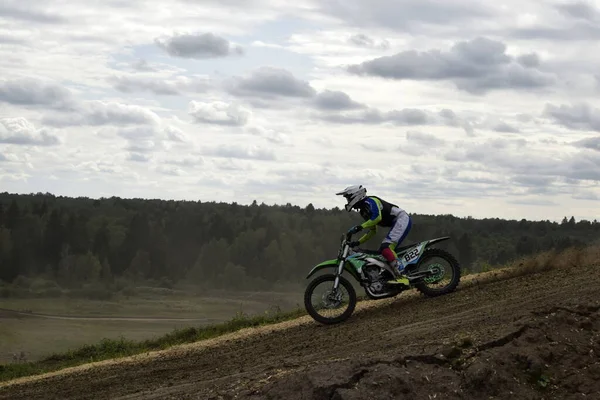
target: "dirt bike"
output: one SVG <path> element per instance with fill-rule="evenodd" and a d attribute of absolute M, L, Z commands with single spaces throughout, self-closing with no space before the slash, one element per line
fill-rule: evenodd
<path fill-rule="evenodd" d="M 368 297 L 374 300 L 393 297 L 408 289 L 415 288 L 424 295 L 430 297 L 435 297 L 453 292 L 459 283 L 461 275 L 461 268 L 455 257 L 450 253 L 442 249 L 429 246 L 451 238 L 446 236 L 420 242 L 401 247 L 395 249 L 399 262 L 404 268 L 404 273 L 410 282 L 408 286 L 400 284 L 388 284 L 387 281 L 393 278 L 392 268 L 378 251 L 359 249 L 355 252 L 349 245 L 352 234 L 348 233 L 341 236 L 341 242 L 337 258 L 322 262 L 314 267 L 305 278 L 308 279 L 317 272 L 329 268 L 335 268 L 334 272 L 319 276 L 310 282 L 305 291 L 304 298 L 305 308 L 311 317 L 322 324 L 334 324 L 342 322 L 349 318 L 354 311 L 357 301 L 356 291 L 348 279 L 341 275 L 344 271 L 354 278 L 364 289 Z M 320 314 L 311 301 L 316 287 L 325 282 L 329 290 L 320 297 L 324 304 L 323 309 L 335 309 L 346 303 L 346 310 L 336 317 L 326 317 Z M 438 288 L 430 287 L 440 282 L 447 270 L 452 274 L 448 283 Z M 429 264 L 429 260 L 439 258 L 449 264 L 449 269 L 438 263 Z M 348 293 L 348 299 L 344 302 L 342 288 Z"/>

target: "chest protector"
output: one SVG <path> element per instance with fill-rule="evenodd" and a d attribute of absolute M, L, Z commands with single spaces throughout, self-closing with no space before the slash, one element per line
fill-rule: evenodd
<path fill-rule="evenodd" d="M 382 205 L 382 211 L 381 209 L 382 218 L 378 225 L 384 227 L 390 227 L 394 225 L 398 212 L 392 212 L 395 211 L 399 211 L 397 205 L 388 202 L 376 196 L 368 196 L 380 201 Z M 370 219 L 371 215 L 371 211 L 369 205 L 365 202 L 360 209 L 360 213 L 362 217 L 366 220 Z M 395 208 L 397 210 L 392 210 Z"/>

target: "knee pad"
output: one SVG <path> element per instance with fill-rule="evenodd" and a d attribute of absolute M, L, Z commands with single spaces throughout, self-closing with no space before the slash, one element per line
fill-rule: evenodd
<path fill-rule="evenodd" d="M 391 262 L 395 260 L 396 258 L 393 251 L 388 247 L 390 246 L 386 246 L 381 252 L 381 253 L 385 259 L 389 262 Z"/>

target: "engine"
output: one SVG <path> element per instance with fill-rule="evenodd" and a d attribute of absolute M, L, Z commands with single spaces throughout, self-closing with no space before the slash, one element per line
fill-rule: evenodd
<path fill-rule="evenodd" d="M 381 292 L 384 288 L 386 279 L 385 275 L 390 273 L 376 265 L 369 265 L 363 268 L 363 270 L 365 275 L 368 279 L 370 283 L 369 288 L 372 292 L 376 294 Z"/>

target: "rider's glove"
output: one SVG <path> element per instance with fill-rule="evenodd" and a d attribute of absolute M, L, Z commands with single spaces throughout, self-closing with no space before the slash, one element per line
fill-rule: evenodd
<path fill-rule="evenodd" d="M 354 248 L 359 246 L 360 244 L 360 242 L 358 241 L 351 241 L 353 242 L 349 242 L 348 244 L 350 248 Z"/>
<path fill-rule="evenodd" d="M 362 230 L 364 228 L 360 225 L 357 225 L 353 227 L 347 232 L 350 234 L 354 234 Z"/>

